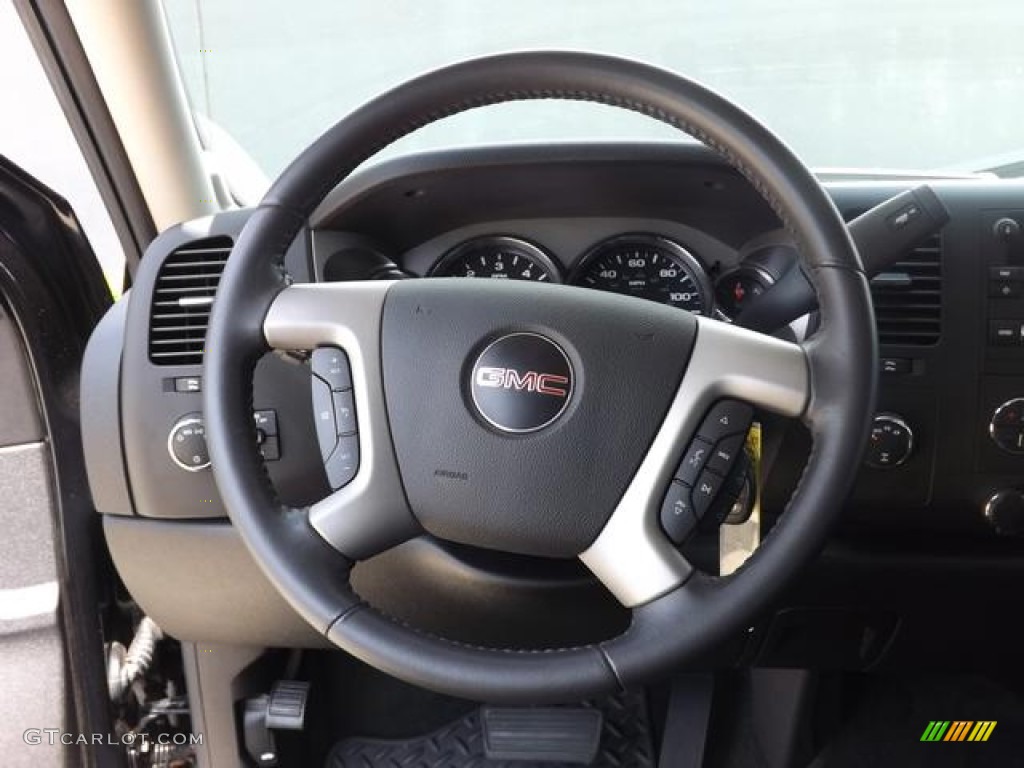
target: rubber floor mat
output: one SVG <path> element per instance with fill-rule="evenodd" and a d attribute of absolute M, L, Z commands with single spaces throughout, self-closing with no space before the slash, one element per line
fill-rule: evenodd
<path fill-rule="evenodd" d="M 488 760 L 484 754 L 479 710 L 475 710 L 460 719 L 424 736 L 402 740 L 385 740 L 358 738 L 347 739 L 336 744 L 328 757 L 327 768 L 550 768 L 579 768 L 563 763 Z M 591 765 L 595 768 L 653 768 L 655 764 L 652 735 L 645 699 L 642 693 L 627 693 L 583 705 L 600 709 L 605 717 L 598 755 Z"/>

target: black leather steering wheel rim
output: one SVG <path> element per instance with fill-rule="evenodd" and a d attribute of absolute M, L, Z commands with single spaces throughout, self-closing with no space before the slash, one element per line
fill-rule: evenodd
<path fill-rule="evenodd" d="M 225 268 L 210 321 L 204 366 L 204 413 L 215 480 L 231 519 L 262 571 L 301 616 L 343 649 L 375 667 L 417 685 L 471 699 L 525 703 L 579 699 L 643 681 L 697 655 L 753 619 L 820 548 L 850 486 L 869 429 L 877 375 L 877 347 L 868 284 L 842 219 L 815 178 L 786 146 L 750 116 L 706 88 L 671 73 L 636 62 L 585 53 L 541 52 L 494 56 L 452 66 L 418 78 L 365 105 L 330 129 L 285 170 L 252 214 Z M 268 309 L 290 282 L 282 264 L 286 250 L 327 193 L 368 158 L 397 139 L 438 119 L 481 106 L 523 99 L 566 99 L 598 102 L 640 112 L 681 129 L 720 152 L 766 199 L 795 240 L 819 300 L 822 327 L 806 347 L 811 397 L 804 416 L 814 442 L 805 473 L 786 510 L 766 542 L 736 574 L 723 579 L 696 574 L 677 588 L 634 610 L 631 628 L 610 642 L 541 652 L 478 648 L 427 635 L 382 615 L 362 602 L 347 584 L 351 564 L 311 529 L 304 510 L 285 508 L 275 496 L 253 443 L 252 375 L 256 361 L 270 349 L 263 329 Z"/>

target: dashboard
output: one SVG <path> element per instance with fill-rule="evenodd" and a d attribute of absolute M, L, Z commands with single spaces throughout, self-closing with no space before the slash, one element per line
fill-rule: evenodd
<path fill-rule="evenodd" d="M 286 254 L 286 266 L 297 282 L 359 279 L 456 277 L 550 281 L 625 294 L 730 322 L 791 266 L 797 252 L 774 214 L 743 178 L 707 149 L 684 144 L 593 144 L 484 148 L 413 155 L 367 168 L 332 191 Z M 917 245 L 871 284 L 880 344 L 881 377 L 875 431 L 836 539 L 875 548 L 901 541 L 933 541 L 937 552 L 1021 552 L 1016 535 L 1024 531 L 1024 211 L 1024 183 L 980 178 L 927 179 L 952 216 L 939 235 Z M 239 571 L 263 584 L 230 533 L 204 450 L 201 407 L 203 337 L 220 270 L 249 213 L 242 209 L 169 229 L 150 245 L 129 298 L 119 302 L 96 331 L 83 368 L 83 430 L 90 483 L 115 563 L 133 594 L 178 635 L 237 642 L 242 631 L 226 614 L 233 600 L 250 607 L 245 637 L 272 644 L 320 643 L 268 587 L 250 591 L 237 584 Z M 252 417 L 269 476 L 284 502 L 307 505 L 329 493 L 311 397 L 309 361 L 269 354 L 257 366 Z M 366 574 L 366 590 L 430 581 L 417 567 L 457 568 L 470 578 L 516 568 L 478 554 L 439 552 L 436 547 Z M 810 446 L 801 427 L 768 424 L 772 472 L 765 487 L 764 510 L 769 523 L 782 508 Z M 847 220 L 920 182 L 912 178 L 862 178 L 824 183 L 836 206 Z M 150 574 L 147 560 L 170 547 L 187 548 L 193 569 L 176 575 L 187 598 L 175 598 Z M 564 623 L 589 622 L 574 606 L 603 604 L 577 573 L 569 573 Z M 495 601 L 493 592 L 466 587 L 464 605 Z M 534 580 L 510 577 L 518 589 L 537 589 Z M 429 629 L 441 610 L 419 617 Z M 393 612 L 424 610 L 396 602 Z M 808 319 L 787 333 L 806 333 Z"/>

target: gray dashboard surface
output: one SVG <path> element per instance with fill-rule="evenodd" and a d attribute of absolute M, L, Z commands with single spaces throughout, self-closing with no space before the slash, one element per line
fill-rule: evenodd
<path fill-rule="evenodd" d="M 490 148 L 415 156 L 375 166 L 339 186 L 315 214 L 312 234 L 295 242 L 287 263 L 297 281 L 321 279 L 326 261 L 352 245 L 373 249 L 418 276 L 451 246 L 476 233 L 519 234 L 542 240 L 568 269 L 583 247 L 622 228 L 654 227 L 693 248 L 709 269 L 727 269 L 745 254 L 745 245 L 778 234 L 778 222 L 749 186 L 709 152 L 686 145 L 596 145 Z M 953 216 L 941 236 L 941 336 L 935 344 L 883 346 L 883 357 L 910 361 L 910 373 L 882 377 L 879 409 L 900 413 L 913 426 L 917 446 L 911 460 L 894 471 L 861 470 L 843 521 L 852 530 L 889 535 L 949 532 L 983 544 L 994 536 L 978 511 L 995 489 L 1015 486 L 1024 472 L 1024 459 L 994 451 L 987 434 L 990 409 L 1013 396 L 1024 395 L 1024 353 L 989 348 L 987 322 L 992 313 L 1024 319 L 1024 305 L 996 302 L 988 297 L 987 269 L 1009 258 L 990 237 L 993 218 L 1009 214 L 1024 220 L 1024 185 L 1020 181 L 937 179 L 931 183 Z M 120 424 L 110 423 L 118 403 L 84 412 L 83 430 L 120 431 L 124 445 L 124 465 L 107 450 L 90 452 L 89 463 L 105 462 L 98 475 L 120 474 L 131 491 L 135 509 L 124 509 L 123 502 L 101 505 L 102 512 L 134 513 L 142 526 L 152 526 L 152 541 L 176 541 L 187 570 L 205 575 L 210 607 L 229 606 L 236 586 L 227 584 L 231 572 L 201 561 L 218 557 L 217 545 L 186 547 L 174 530 L 189 531 L 188 540 L 206 530 L 200 520 L 225 517 L 209 473 L 185 474 L 168 462 L 166 432 L 178 417 L 200 408 L 199 396 L 164 391 L 163 378 L 201 373 L 200 366 L 154 368 L 146 358 L 148 310 L 154 279 L 163 259 L 179 245 L 212 233 L 238 235 L 248 212 L 238 211 L 175 228 L 155 241 L 145 258 L 125 317 L 109 321 L 125 327 L 121 368 L 115 343 L 86 364 L 120 372 Z M 296 503 L 310 503 L 327 492 L 313 428 L 307 366 L 272 358 L 256 381 L 257 406 L 277 409 L 296 431 L 282 444 L 286 460 L 268 468 L 280 492 Z M 112 520 L 105 525 L 115 560 L 130 590 L 145 595 L 150 610 L 185 610 L 175 589 L 196 590 L 194 578 L 170 574 L 160 591 L 125 542 L 133 540 Z M 262 600 L 232 627 L 210 610 L 180 626 L 188 638 L 214 632 L 226 642 L 253 636 L 276 637 L 271 625 L 291 609 Z M 918 182 L 894 180 L 830 181 L 825 187 L 848 218 Z M 804 446 L 797 435 L 785 442 L 775 467 L 781 477 L 798 472 Z M 117 400 L 108 375 L 93 396 Z M 211 526 L 211 542 L 224 542 Z"/>

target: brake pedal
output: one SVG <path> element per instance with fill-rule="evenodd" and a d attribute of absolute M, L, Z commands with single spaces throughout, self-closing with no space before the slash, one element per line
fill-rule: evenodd
<path fill-rule="evenodd" d="M 264 694 L 246 700 L 243 719 L 244 745 L 249 756 L 259 768 L 272 768 L 278 765 L 278 755 L 273 731 L 278 730 L 302 731 L 304 727 L 304 721 L 309 690 L 309 683 L 291 680 L 277 681 L 270 694 Z"/>
<path fill-rule="evenodd" d="M 481 711 L 481 725 L 485 754 L 488 759 L 499 761 L 523 761 L 565 763 L 588 765 L 592 764 L 598 752 L 603 724 L 603 716 L 600 710 L 583 708 L 537 708 L 527 709 L 484 707 Z"/>

